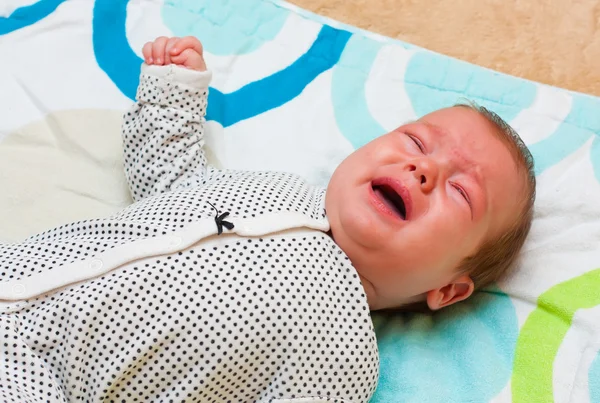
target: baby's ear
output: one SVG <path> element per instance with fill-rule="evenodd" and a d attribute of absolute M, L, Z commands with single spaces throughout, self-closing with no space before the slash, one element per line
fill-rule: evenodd
<path fill-rule="evenodd" d="M 427 292 L 427 305 L 432 310 L 438 310 L 445 307 L 466 299 L 474 292 L 474 284 L 469 275 L 462 275 L 443 287 Z"/>

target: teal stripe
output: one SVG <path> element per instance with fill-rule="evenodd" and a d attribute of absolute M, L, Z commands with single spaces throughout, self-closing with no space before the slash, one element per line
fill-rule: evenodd
<path fill-rule="evenodd" d="M 250 53 L 261 47 L 265 43 L 273 40 L 280 31 L 290 14 L 289 11 L 263 0 L 235 0 L 225 1 L 203 0 L 166 0 L 162 12 L 164 24 L 177 36 L 192 35 L 201 39 L 205 50 L 216 55 L 238 55 Z"/>
<path fill-rule="evenodd" d="M 590 403 L 600 403 L 600 353 L 598 353 L 589 370 L 589 374 L 588 378 L 590 399 Z"/>
<path fill-rule="evenodd" d="M 536 174 L 540 174 L 550 167 L 555 165 L 584 145 L 595 134 L 600 136 L 600 100 L 585 96 L 580 96 L 574 93 L 573 97 L 571 111 L 552 135 L 530 146 L 530 148 L 535 160 L 536 170 Z M 591 156 L 595 171 L 596 178 L 600 178 L 598 170 L 600 165 L 600 155 L 597 149 L 598 145 L 593 145 L 594 149 Z"/>
<path fill-rule="evenodd" d="M 372 117 L 368 109 L 365 92 L 365 85 L 374 61 L 382 45 L 378 42 L 358 35 L 353 35 L 348 42 L 339 62 L 333 69 L 332 86 L 332 100 L 335 118 L 338 126 L 343 135 L 349 140 L 353 147 L 358 148 L 387 131 Z"/>
<path fill-rule="evenodd" d="M 415 113 L 419 117 L 439 109 L 451 106 L 459 102 L 470 100 L 492 110 L 509 122 L 515 118 L 521 111 L 531 106 L 537 95 L 537 85 L 532 82 L 522 80 L 461 61 L 427 51 L 420 51 L 415 53 L 408 63 L 405 75 L 405 87 L 413 106 Z"/>
<path fill-rule="evenodd" d="M 445 309 L 442 313 L 430 315 L 419 314 L 401 315 L 396 314 L 373 313 L 381 360 L 380 364 L 381 374 L 378 387 L 370 403 L 408 402 L 422 403 L 431 402 L 488 402 L 504 388 L 511 376 L 514 350 L 519 330 L 515 307 L 509 297 L 498 289 L 487 292 L 479 292 L 468 300 Z"/>

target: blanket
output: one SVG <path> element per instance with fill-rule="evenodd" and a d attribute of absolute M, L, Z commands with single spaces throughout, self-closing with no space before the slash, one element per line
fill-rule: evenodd
<path fill-rule="evenodd" d="M 281 170 L 303 175 L 312 183 L 325 184 L 337 164 L 357 147 L 407 121 L 468 98 L 498 113 L 520 133 L 535 157 L 539 188 L 533 229 L 513 277 L 478 293 L 470 300 L 433 315 L 418 314 L 404 315 L 374 314 L 381 360 L 381 377 L 373 402 L 553 402 L 600 403 L 600 202 L 600 99 L 501 74 L 405 43 L 329 20 L 277 0 L 10 0 L 0 5 L 0 241 L 9 242 L 69 221 L 111 215 L 131 202 L 123 177 L 119 123 L 123 112 L 133 103 L 140 70 L 142 44 L 161 35 L 195 35 L 203 41 L 207 63 L 215 73 L 209 98 L 207 143 L 211 164 L 234 169 Z"/>

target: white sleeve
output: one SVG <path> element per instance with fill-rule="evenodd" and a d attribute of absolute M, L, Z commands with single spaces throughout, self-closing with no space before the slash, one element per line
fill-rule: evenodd
<path fill-rule="evenodd" d="M 137 102 L 125 116 L 122 128 L 124 148 L 125 173 L 133 199 L 136 201 L 154 194 L 165 192 L 177 188 L 201 185 L 206 181 L 207 164 L 203 147 L 204 124 L 207 105 L 208 87 L 211 77 L 211 71 L 200 72 L 173 65 L 165 66 L 148 66 L 143 64 L 137 95 Z"/>

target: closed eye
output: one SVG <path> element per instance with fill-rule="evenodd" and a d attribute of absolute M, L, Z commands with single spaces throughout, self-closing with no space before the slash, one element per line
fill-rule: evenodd
<path fill-rule="evenodd" d="M 419 139 L 414 136 L 410 135 L 408 135 L 410 138 L 417 146 L 422 153 L 425 154 L 425 149 L 422 143 Z"/>
<path fill-rule="evenodd" d="M 465 190 L 460 186 L 454 183 L 452 185 L 461 195 L 466 201 L 468 204 L 471 209 L 472 207 L 471 202 L 469 196 Z"/>

